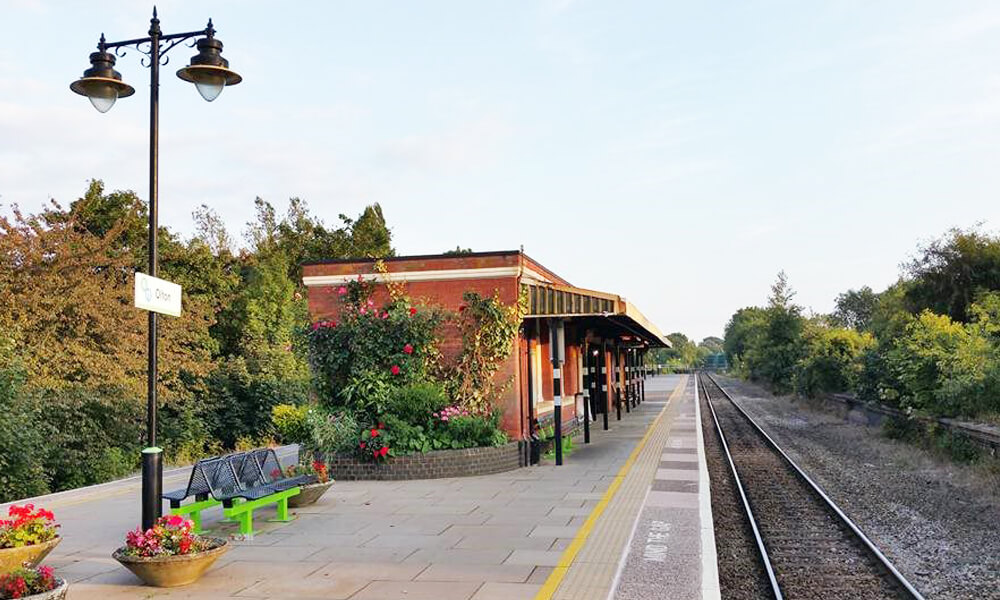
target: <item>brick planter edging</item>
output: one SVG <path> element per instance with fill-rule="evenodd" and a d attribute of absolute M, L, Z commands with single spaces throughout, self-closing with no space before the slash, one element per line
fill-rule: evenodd
<path fill-rule="evenodd" d="M 395 457 L 384 463 L 363 462 L 352 456 L 331 456 L 327 462 L 331 478 L 343 480 L 398 480 L 427 479 L 484 475 L 513 470 L 522 466 L 522 453 L 518 442 L 513 442 L 497 447 L 484 447 L 450 450 L 441 450 Z"/>

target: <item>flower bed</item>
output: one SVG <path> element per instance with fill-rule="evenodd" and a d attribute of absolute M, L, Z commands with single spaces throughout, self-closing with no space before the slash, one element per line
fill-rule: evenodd
<path fill-rule="evenodd" d="M 517 442 L 494 447 L 481 447 L 432 451 L 399 456 L 388 462 L 376 463 L 353 456 L 332 456 L 327 462 L 331 477 L 342 480 L 398 480 L 427 479 L 484 475 L 513 470 L 522 466 L 522 455 Z"/>

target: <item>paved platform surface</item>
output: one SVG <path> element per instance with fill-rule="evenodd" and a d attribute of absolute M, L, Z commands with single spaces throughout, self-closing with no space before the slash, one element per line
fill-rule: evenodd
<path fill-rule="evenodd" d="M 639 410 L 658 415 L 617 477 L 604 503 L 598 506 L 536 598 L 540 600 L 604 600 L 617 597 L 623 600 L 719 598 L 717 570 L 706 465 L 701 439 L 694 378 L 683 378 L 675 388 L 670 379 L 656 378 L 646 382 L 647 401 Z"/>
<path fill-rule="evenodd" d="M 610 432 L 594 426 L 590 446 L 579 440 L 561 468 L 548 464 L 490 476 L 401 482 L 337 482 L 318 504 L 295 511 L 298 519 L 290 523 L 268 523 L 274 510 L 257 510 L 256 524 L 261 531 L 252 541 L 233 541 L 231 550 L 195 585 L 174 589 L 146 588 L 109 556 L 139 519 L 139 482 L 134 480 L 36 499 L 36 503 L 55 511 L 64 540 L 46 562 L 71 582 L 70 600 L 142 598 L 311 598 L 365 600 L 490 600 L 520 600 L 539 596 L 588 519 L 596 536 L 594 509 L 607 501 L 611 487 L 624 489 L 623 465 L 639 462 L 634 451 L 643 440 L 652 440 L 653 425 L 664 412 L 666 396 L 686 377 L 665 376 L 647 380 L 647 402 L 617 421 L 611 415 Z M 610 528 L 604 534 L 620 542 L 617 555 L 606 569 L 612 579 L 636 514 L 620 513 L 618 523 L 625 533 Z M 235 526 L 219 523 L 221 510 L 207 511 L 204 524 L 222 537 L 235 532 Z M 180 487 L 185 479 L 183 471 L 168 476 L 165 488 Z M 657 455 L 665 443 L 656 437 Z M 603 514 L 619 514 L 613 506 Z"/>
<path fill-rule="evenodd" d="M 662 446 L 658 464 L 633 532 L 627 553 L 624 557 L 615 595 L 618 600 L 636 600 L 655 598 L 718 600 L 720 596 L 708 475 L 700 422 L 701 417 L 695 387 L 696 377 L 688 380 L 684 394 L 677 399 L 676 415 L 669 425 L 666 444 Z"/>

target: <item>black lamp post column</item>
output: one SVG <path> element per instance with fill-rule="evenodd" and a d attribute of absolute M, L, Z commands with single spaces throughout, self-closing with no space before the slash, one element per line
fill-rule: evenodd
<path fill-rule="evenodd" d="M 142 452 L 142 530 L 150 529 L 162 513 L 162 450 L 156 446 L 156 411 L 157 407 L 158 353 L 158 313 L 149 310 L 148 317 L 147 383 L 147 446 Z M 155 10 L 149 31 L 150 41 L 150 121 L 149 144 L 148 271 L 151 276 L 158 277 L 158 118 L 160 43 L 161 32 Z"/>
<path fill-rule="evenodd" d="M 123 48 L 132 47 L 147 57 L 150 77 L 148 260 L 148 275 L 158 277 L 158 127 L 159 77 L 162 58 L 179 43 L 197 37 L 198 55 L 192 57 L 189 65 L 177 71 L 178 77 L 195 84 L 200 94 L 208 101 L 214 100 L 224 87 L 239 84 L 243 78 L 228 68 L 228 61 L 221 56 L 222 42 L 214 38 L 215 31 L 210 19 L 205 29 L 173 34 L 162 34 L 155 6 L 147 37 L 108 43 L 102 33 L 98 45 L 98 51 L 90 55 L 91 68 L 86 70 L 81 78 L 69 85 L 72 91 L 88 97 L 98 112 L 107 113 L 117 100 L 134 94 L 134 88 L 122 81 L 119 73 L 113 69 L 116 61 L 115 55 L 124 56 Z M 151 310 L 148 315 L 146 448 L 142 450 L 142 529 L 150 529 L 162 512 L 162 450 L 156 446 L 157 374 L 157 337 L 158 315 Z"/>

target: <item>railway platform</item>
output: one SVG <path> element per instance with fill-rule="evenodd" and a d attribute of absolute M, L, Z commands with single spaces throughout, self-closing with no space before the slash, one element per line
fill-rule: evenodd
<path fill-rule="evenodd" d="M 647 380 L 645 410 L 655 409 L 658 413 L 604 497 L 584 524 L 537 596 L 535 600 L 638 600 L 656 598 L 717 600 L 720 596 L 707 469 L 702 438 L 695 377 L 685 377 L 674 385 L 668 377 Z"/>

